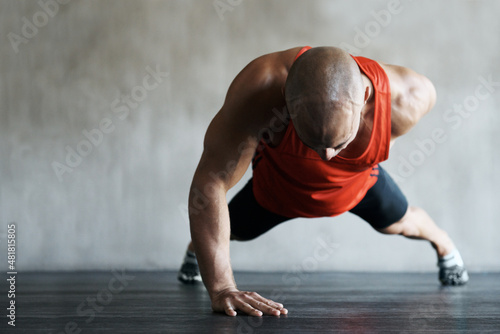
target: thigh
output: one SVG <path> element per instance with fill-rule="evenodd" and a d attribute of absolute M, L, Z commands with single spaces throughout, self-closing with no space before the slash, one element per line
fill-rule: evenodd
<path fill-rule="evenodd" d="M 261 235 L 277 225 L 285 221 L 290 219 L 290 218 L 278 215 L 262 207 L 256 200 L 253 193 L 252 178 L 243 189 L 235 195 L 229 204 L 229 210 L 231 229 L 231 235 L 233 236 L 238 240 L 251 240 Z"/>
<path fill-rule="evenodd" d="M 368 222 L 373 228 L 378 229 L 385 228 L 394 223 L 399 221 L 405 214 L 408 208 L 408 203 L 406 198 L 398 186 L 386 171 L 379 165 L 373 168 L 378 168 L 378 177 L 377 181 L 373 187 L 369 189 L 367 193 L 360 203 L 350 211 Z"/>

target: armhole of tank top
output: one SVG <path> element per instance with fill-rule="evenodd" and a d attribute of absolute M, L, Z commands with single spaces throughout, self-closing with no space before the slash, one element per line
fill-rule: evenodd
<path fill-rule="evenodd" d="M 374 66 L 377 68 L 377 72 L 372 74 L 373 78 L 369 77 L 372 82 L 373 87 L 375 87 L 374 79 L 377 83 L 377 87 L 381 88 L 380 87 L 380 81 L 383 80 L 388 86 L 384 93 L 379 90 L 379 93 L 376 97 L 377 100 L 388 99 L 389 106 L 388 111 L 381 107 L 376 109 L 374 115 L 374 119 L 377 115 L 382 116 L 379 118 L 379 122 L 374 122 L 373 131 L 377 126 L 377 132 L 380 132 L 382 128 L 386 128 L 387 132 L 387 136 L 385 139 L 387 142 L 384 148 L 384 160 L 387 160 L 389 156 L 391 135 L 391 112 L 392 114 L 391 106 L 390 83 L 387 74 L 383 68 L 381 67 L 379 63 L 373 60 L 369 59 L 374 63 L 367 66 Z M 371 137 L 367 150 L 368 151 L 373 142 Z M 375 105 L 379 105 L 383 103 L 379 101 Z M 368 77 L 365 71 L 362 72 Z M 374 135 L 374 130 L 372 136 Z"/>
<path fill-rule="evenodd" d="M 383 110 L 384 108 L 379 108 L 378 112 L 382 113 L 382 118 L 380 121 L 379 126 L 386 128 L 387 134 L 385 139 L 387 143 L 385 147 L 384 157 L 386 161 L 389 156 L 390 149 L 391 135 L 391 124 L 392 106 L 390 86 L 390 82 L 387 74 L 384 69 L 377 61 L 373 61 L 375 66 L 378 68 L 377 74 L 377 81 L 379 82 L 383 81 L 387 87 L 385 87 L 385 92 L 379 92 L 379 99 L 385 99 L 388 104 L 388 110 Z"/>
<path fill-rule="evenodd" d="M 388 112 L 387 110 L 385 117 L 386 117 L 386 125 L 388 134 L 387 135 L 387 142 L 385 155 L 385 159 L 386 161 L 389 157 L 391 144 L 392 134 L 392 103 L 390 89 L 390 83 L 388 78 L 387 77 L 388 90 L 388 94 L 387 92 L 389 104 Z"/>

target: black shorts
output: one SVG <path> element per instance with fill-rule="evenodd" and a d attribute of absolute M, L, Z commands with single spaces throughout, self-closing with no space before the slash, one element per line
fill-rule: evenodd
<path fill-rule="evenodd" d="M 365 196 L 358 205 L 353 208 L 350 212 L 360 217 L 369 223 L 374 229 L 382 229 L 400 220 L 406 213 L 408 206 L 406 198 L 397 185 L 386 171 L 382 167 L 378 166 L 379 171 L 377 181 L 374 186 L 370 188 Z M 229 210 L 231 226 L 231 233 L 237 240 L 251 240 L 261 235 L 281 223 L 291 219 L 274 213 L 260 206 L 254 196 L 252 186 L 252 179 L 250 179 L 243 189 L 235 195 L 229 204 Z"/>

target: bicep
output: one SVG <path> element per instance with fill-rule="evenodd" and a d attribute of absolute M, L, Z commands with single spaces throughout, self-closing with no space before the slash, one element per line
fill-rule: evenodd
<path fill-rule="evenodd" d="M 213 184 L 220 186 L 226 191 L 232 187 L 242 178 L 251 162 L 254 153 L 258 144 L 258 139 L 240 127 L 238 123 L 221 110 L 213 119 L 207 130 L 204 141 L 204 149 L 192 183 Z"/>

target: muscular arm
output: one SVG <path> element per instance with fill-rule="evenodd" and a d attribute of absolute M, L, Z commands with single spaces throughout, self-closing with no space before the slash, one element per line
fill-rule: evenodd
<path fill-rule="evenodd" d="M 269 56 L 264 56 L 250 63 L 235 79 L 230 87 L 223 107 L 212 121 L 205 136 L 203 153 L 192 182 L 189 200 L 189 211 L 191 235 L 203 280 L 211 298 L 214 311 L 224 312 L 229 315 L 236 315 L 235 309 L 258 317 L 263 313 L 277 315 L 287 312 L 282 305 L 262 297 L 255 293 L 237 291 L 230 263 L 229 247 L 230 235 L 230 225 L 228 207 L 226 200 L 226 192 L 239 181 L 248 167 L 258 144 L 260 130 L 268 125 L 269 121 L 266 110 L 273 101 L 275 87 L 273 74 L 269 69 Z"/>
<path fill-rule="evenodd" d="M 194 176 L 190 191 L 189 206 L 190 227 L 193 244 L 195 248 L 203 280 L 212 299 L 215 294 L 226 289 L 236 288 L 232 273 L 229 256 L 230 226 L 228 208 L 226 200 L 226 193 L 244 174 L 251 160 L 254 148 L 256 144 L 254 140 L 245 138 L 245 132 L 228 131 L 227 129 L 235 129 L 234 120 L 227 116 L 223 109 L 214 119 L 208 129 L 204 144 L 204 151 Z M 238 150 L 239 143 L 243 143 L 241 147 L 247 146 L 245 150 Z"/>
<path fill-rule="evenodd" d="M 436 101 L 436 92 L 433 84 L 428 78 L 408 68 L 394 65 L 390 65 L 381 63 L 389 78 L 391 87 L 392 104 L 391 117 L 391 137 L 392 141 L 406 133 L 417 124 L 422 117 L 432 109 Z"/>

